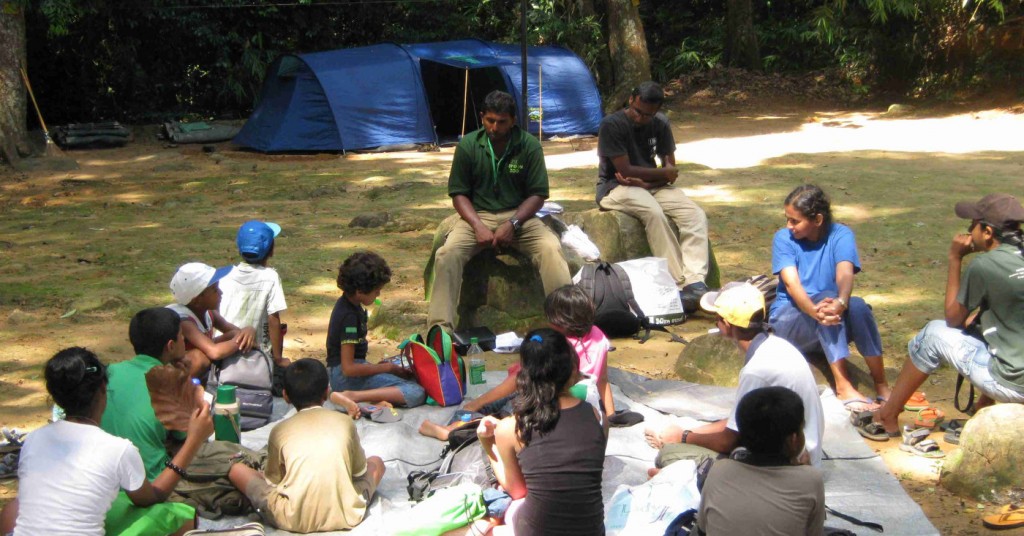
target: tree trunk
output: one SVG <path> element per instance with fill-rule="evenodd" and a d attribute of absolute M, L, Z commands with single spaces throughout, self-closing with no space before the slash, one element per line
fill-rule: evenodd
<path fill-rule="evenodd" d="M 613 79 L 608 87 L 614 88 L 605 103 L 606 113 L 619 109 L 627 99 L 630 91 L 640 83 L 651 79 L 650 62 L 644 30 L 637 7 L 632 0 L 607 0 L 607 32 Z"/>
<path fill-rule="evenodd" d="M 726 0 L 726 29 L 727 33 L 724 54 L 724 58 L 727 65 L 741 67 L 750 70 L 761 70 L 761 62 L 757 35 L 754 29 L 753 20 L 753 12 L 751 0 Z"/>
<path fill-rule="evenodd" d="M 13 167 L 19 163 L 21 155 L 28 153 L 26 117 L 26 94 L 19 70 L 26 62 L 26 31 L 24 13 L 21 3 L 14 0 L 0 0 L 0 78 L 0 159 Z"/>

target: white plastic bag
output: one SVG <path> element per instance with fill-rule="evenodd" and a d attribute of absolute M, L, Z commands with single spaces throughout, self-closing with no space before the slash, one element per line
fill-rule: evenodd
<path fill-rule="evenodd" d="M 611 500 L 606 507 L 605 524 L 607 536 L 644 536 L 664 534 L 669 524 L 680 514 L 691 509 L 699 509 L 700 495 L 696 485 L 696 463 L 691 460 L 680 460 L 666 467 L 647 482 L 633 487 L 621 485 L 617 488 Z"/>
<path fill-rule="evenodd" d="M 561 238 L 562 243 L 577 253 L 585 260 L 589 262 L 594 262 L 600 259 L 600 251 L 596 244 L 593 243 L 582 229 L 576 225 L 569 225 Z"/>
<path fill-rule="evenodd" d="M 685 318 L 679 293 L 674 280 L 668 270 L 667 262 L 664 258 L 656 257 L 645 257 L 616 263 L 628 274 L 634 296 L 641 309 L 652 325 L 670 325 L 682 322 Z"/>

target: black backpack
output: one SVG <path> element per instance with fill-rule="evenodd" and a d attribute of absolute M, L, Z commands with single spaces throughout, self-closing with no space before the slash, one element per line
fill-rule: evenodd
<path fill-rule="evenodd" d="M 631 337 L 646 325 L 646 318 L 635 299 L 629 277 L 621 267 L 607 262 L 600 263 L 583 265 L 579 285 L 591 299 L 595 308 L 595 324 L 610 338 Z"/>

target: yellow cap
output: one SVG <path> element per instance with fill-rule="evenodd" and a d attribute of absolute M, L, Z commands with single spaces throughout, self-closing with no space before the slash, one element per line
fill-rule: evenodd
<path fill-rule="evenodd" d="M 720 316 L 731 325 L 743 328 L 750 327 L 752 317 L 759 312 L 765 313 L 765 301 L 764 296 L 758 288 L 746 282 L 733 282 L 725 285 L 720 291 L 707 293 L 702 296 L 700 304 L 703 309 Z"/>

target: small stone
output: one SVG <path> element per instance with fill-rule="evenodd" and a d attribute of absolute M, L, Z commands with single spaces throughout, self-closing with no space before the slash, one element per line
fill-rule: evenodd
<path fill-rule="evenodd" d="M 382 213 L 364 214 L 354 217 L 349 224 L 350 228 L 358 227 L 361 228 L 377 228 L 386 224 L 390 219 L 390 214 L 386 212 L 380 212 Z"/>

